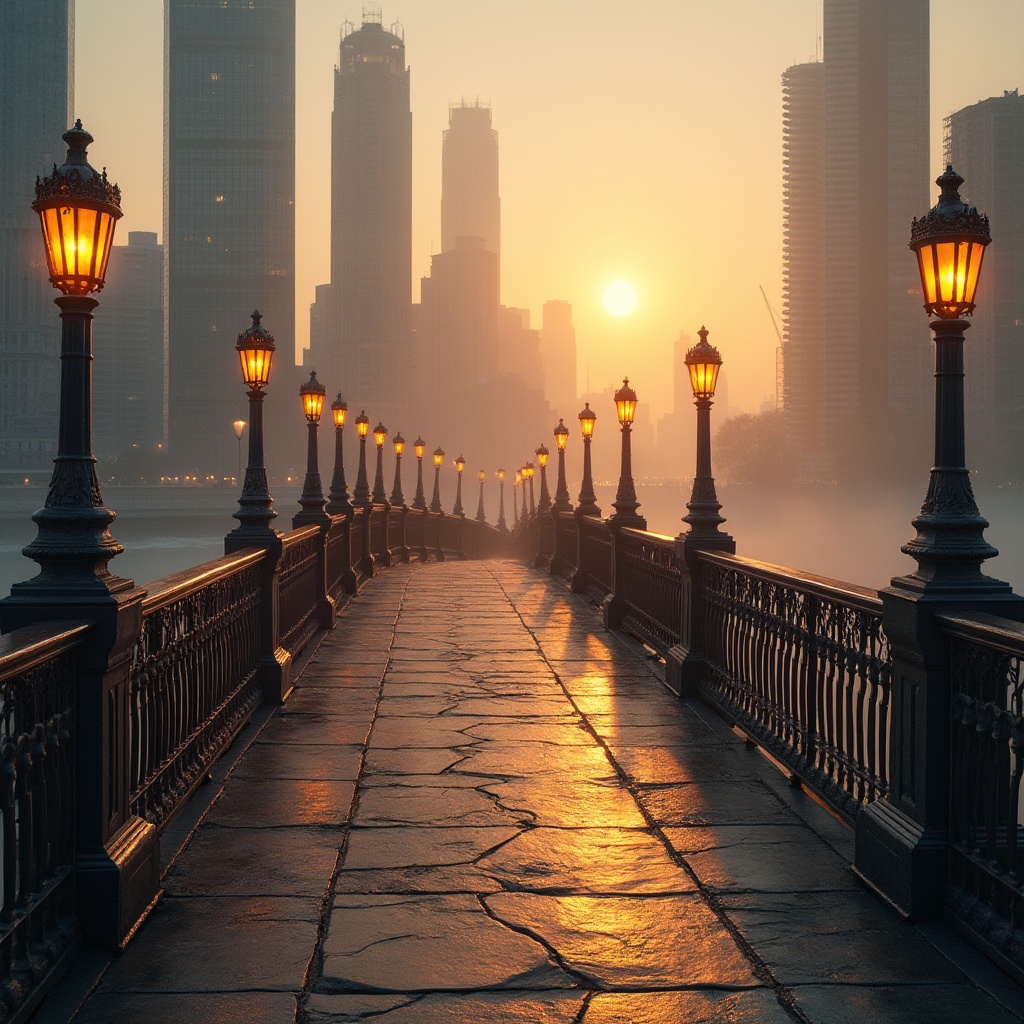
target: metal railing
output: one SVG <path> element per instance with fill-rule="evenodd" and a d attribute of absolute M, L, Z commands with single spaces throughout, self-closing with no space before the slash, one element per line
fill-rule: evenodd
<path fill-rule="evenodd" d="M 280 622 L 281 646 L 294 657 L 300 653 L 317 629 L 317 606 L 324 580 L 321 530 L 316 526 L 306 526 L 283 536 L 283 549 L 279 566 L 280 582 Z"/>
<path fill-rule="evenodd" d="M 675 538 L 633 529 L 620 530 L 622 580 L 619 591 L 626 607 L 623 623 L 662 654 L 680 642 L 682 617 L 682 574 L 677 562 Z"/>
<path fill-rule="evenodd" d="M 577 537 L 575 521 L 575 515 L 571 512 L 557 512 L 553 514 L 554 534 L 554 552 L 551 564 L 551 570 L 555 573 L 561 573 L 576 570 L 577 552 Z"/>
<path fill-rule="evenodd" d="M 579 535 L 579 563 L 577 570 L 584 578 L 586 585 L 605 593 L 612 589 L 612 538 L 606 521 L 594 517 L 580 516 L 577 520 Z"/>

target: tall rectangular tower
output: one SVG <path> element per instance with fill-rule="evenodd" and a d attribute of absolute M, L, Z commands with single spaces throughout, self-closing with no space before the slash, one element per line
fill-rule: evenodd
<path fill-rule="evenodd" d="M 570 423 L 578 412 L 576 335 L 573 321 L 571 304 L 565 300 L 547 300 L 543 306 L 541 339 L 546 398 L 558 415 Z"/>
<path fill-rule="evenodd" d="M 53 165 L 64 163 L 65 148 L 61 135 L 73 124 L 74 0 L 35 0 L 24 2 L 0 2 L 0 107 L 4 112 L 4 142 L 0 149 L 0 481 L 47 476 L 56 451 L 57 421 L 52 397 L 59 383 L 60 320 L 53 300 L 57 294 L 49 284 L 37 214 L 31 209 L 36 176 L 48 174 Z"/>
<path fill-rule="evenodd" d="M 224 475 L 234 471 L 238 447 L 231 423 L 244 408 L 244 393 L 233 343 L 253 310 L 259 309 L 278 346 L 271 388 L 291 382 L 287 367 L 294 364 L 295 0 L 165 0 L 165 190 L 164 223 L 168 365 L 168 435 L 170 463 L 181 472 Z M 271 419 L 284 402 L 267 408 Z M 280 435 L 268 427 L 268 440 Z"/>
<path fill-rule="evenodd" d="M 332 132 L 331 287 L 319 289 L 312 313 L 309 362 L 331 393 L 340 389 L 348 401 L 387 423 L 410 399 L 406 384 L 410 357 L 412 144 L 409 71 L 406 65 L 403 33 L 397 24 L 389 32 L 369 15 L 358 30 L 347 30 L 341 39 L 340 62 L 336 68 Z"/>
<path fill-rule="evenodd" d="M 970 464 L 987 471 L 992 482 L 1024 480 L 1024 194 L 1019 176 L 1024 163 L 1024 98 L 1016 89 L 956 111 L 945 119 L 944 158 L 965 179 L 960 194 L 990 218 L 994 242 L 988 247 L 971 327 L 965 344 L 967 419 Z"/>

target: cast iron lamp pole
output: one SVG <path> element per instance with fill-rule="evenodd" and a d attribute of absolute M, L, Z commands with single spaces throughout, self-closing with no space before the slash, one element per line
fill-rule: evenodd
<path fill-rule="evenodd" d="M 63 294 L 54 300 L 61 312 L 61 373 L 57 456 L 44 507 L 32 516 L 39 534 L 22 552 L 40 565 L 40 573 L 33 580 L 13 586 L 12 593 L 39 596 L 106 594 L 131 589 L 132 581 L 111 575 L 107 563 L 124 549 L 107 530 L 116 515 L 104 506 L 95 469 L 96 461 L 91 449 L 92 395 L 92 318 L 98 303 L 90 294 L 102 290 L 116 222 L 122 216 L 119 188 L 87 163 L 87 149 L 94 139 L 79 122 L 62 136 L 68 147 L 65 163 L 36 184 L 36 198 L 32 205 L 41 220 L 50 283 Z"/>
<path fill-rule="evenodd" d="M 383 447 L 387 437 L 387 428 L 379 421 L 374 430 L 374 437 L 377 450 L 375 481 L 372 496 L 373 504 L 385 504 L 387 500 L 383 472 Z"/>
<path fill-rule="evenodd" d="M 464 458 L 461 454 L 455 461 L 455 466 L 457 470 L 457 491 L 455 503 L 453 509 L 453 514 L 464 518 L 465 514 L 462 504 L 462 477 L 466 462 Z"/>
<path fill-rule="evenodd" d="M 299 391 L 308 431 L 307 454 L 307 466 L 302 493 L 299 499 L 301 511 L 293 517 L 293 527 L 311 523 L 320 523 L 326 521 L 327 517 L 325 510 L 326 501 L 324 497 L 318 464 L 318 427 L 326 392 L 325 386 L 317 380 L 315 371 L 311 371 L 309 380 L 300 386 Z"/>
<path fill-rule="evenodd" d="M 555 496 L 552 508 L 556 511 L 571 511 L 571 505 L 565 475 L 565 452 L 569 431 L 560 417 L 559 423 L 554 430 L 554 434 L 558 456 L 558 476 Z"/>
<path fill-rule="evenodd" d="M 369 430 L 369 419 L 363 410 L 355 421 L 360 444 L 358 474 L 353 500 L 353 506 L 366 509 L 372 507 L 366 468 L 366 442 Z"/>
<path fill-rule="evenodd" d="M 353 511 L 344 474 L 343 455 L 343 434 L 347 410 L 347 405 L 339 392 L 336 399 L 331 406 L 332 417 L 335 428 L 335 462 L 328 503 L 326 509 L 329 514 L 346 514 Z"/>
<path fill-rule="evenodd" d="M 433 490 L 430 511 L 434 513 L 441 513 L 442 509 L 439 484 L 439 478 L 440 470 L 443 464 L 445 456 L 443 449 L 439 446 L 433 453 L 433 460 L 435 471 Z"/>
<path fill-rule="evenodd" d="M 236 480 L 240 481 L 242 476 L 241 469 L 241 462 L 242 458 L 241 451 L 241 443 L 246 421 L 242 420 L 237 420 L 233 422 L 233 427 L 238 443 L 238 475 Z"/>
<path fill-rule="evenodd" d="M 550 452 L 543 443 L 535 452 L 537 458 L 541 473 L 540 496 L 538 506 L 538 511 L 547 511 L 551 506 L 551 502 L 546 477 L 546 468 Z"/>
<path fill-rule="evenodd" d="M 406 506 L 401 484 L 401 461 L 404 450 L 405 441 L 401 434 L 399 433 L 394 436 L 393 441 L 396 459 L 394 483 L 390 500 L 391 506 L 402 507 Z"/>
<path fill-rule="evenodd" d="M 689 371 L 697 412 L 697 453 L 696 470 L 690 500 L 687 505 L 688 513 L 682 521 L 688 524 L 690 536 L 706 537 L 719 535 L 719 526 L 726 521 L 719 514 L 722 505 L 718 501 L 711 469 L 711 446 L 710 413 L 722 360 L 718 350 L 707 341 L 708 331 L 703 327 L 698 331 L 700 342 L 688 351 L 684 360 Z"/>
<path fill-rule="evenodd" d="M 579 419 L 584 446 L 583 461 L 583 479 L 577 505 L 576 512 L 580 515 L 600 517 L 601 511 L 596 502 L 596 498 L 593 487 L 591 463 L 591 445 L 596 418 L 596 414 L 591 410 L 587 401 L 584 410 L 579 413 Z"/>
<path fill-rule="evenodd" d="M 516 469 L 515 476 L 513 483 L 514 528 L 517 530 L 519 525 L 518 492 L 522 484 L 522 469 Z"/>
<path fill-rule="evenodd" d="M 238 509 L 233 516 L 241 524 L 227 536 L 233 546 L 247 540 L 264 544 L 278 535 L 269 525 L 278 514 L 273 510 L 264 461 L 263 414 L 264 390 L 268 383 L 275 346 L 274 337 L 261 326 L 261 314 L 256 310 L 252 314 L 252 325 L 238 336 L 235 349 L 239 354 L 243 378 L 248 390 L 250 416 L 248 461 Z"/>
<path fill-rule="evenodd" d="M 479 470 L 479 485 L 480 483 L 478 508 L 476 516 L 476 520 L 482 524 L 486 521 L 484 505 L 484 483 L 487 473 L 483 470 Z"/>
<path fill-rule="evenodd" d="M 533 479 L 535 470 L 534 464 L 528 461 L 524 467 L 524 478 L 528 481 L 529 487 L 529 508 L 531 517 L 535 516 L 536 512 L 536 507 L 534 497 Z"/>
<path fill-rule="evenodd" d="M 615 511 L 609 520 L 615 524 L 646 530 L 646 520 L 636 512 L 640 504 L 637 500 L 631 465 L 631 429 L 634 418 L 637 401 L 637 394 L 630 388 L 628 378 L 624 378 L 622 387 L 616 391 L 614 398 L 622 436 L 621 449 L 620 476 L 615 500 L 613 504 Z"/>
<path fill-rule="evenodd" d="M 505 517 L 504 494 L 505 470 L 500 468 L 497 473 L 499 484 L 499 515 L 497 525 L 500 532 L 504 534 L 508 532 L 507 522 Z"/>
<path fill-rule="evenodd" d="M 426 510 L 426 504 L 423 483 L 423 458 L 425 447 L 425 443 L 419 435 L 414 443 L 414 448 L 417 461 L 417 485 L 413 505 L 412 507 L 419 510 Z"/>

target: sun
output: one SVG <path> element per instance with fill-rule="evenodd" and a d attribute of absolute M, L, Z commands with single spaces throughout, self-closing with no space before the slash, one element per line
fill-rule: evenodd
<path fill-rule="evenodd" d="M 622 280 L 617 280 L 608 284 L 603 290 L 603 304 L 608 313 L 617 317 L 624 317 L 632 313 L 637 304 L 637 291 L 629 282 Z"/>

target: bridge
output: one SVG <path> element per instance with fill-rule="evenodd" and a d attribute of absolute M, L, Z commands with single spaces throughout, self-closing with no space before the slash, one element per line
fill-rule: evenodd
<path fill-rule="evenodd" d="M 481 521 L 383 502 L 330 516 L 246 547 L 230 534 L 225 558 L 143 587 L 56 610 L 9 598 L 0 650 L 0 690 L 4 697 L 2 978 L 7 1019 L 26 1020 L 47 993 L 37 1020 L 467 1021 L 898 1020 L 1019 1021 L 1023 1016 L 1020 815 L 1020 625 L 984 612 L 942 610 L 936 630 L 949 683 L 944 718 L 921 721 L 922 687 L 901 693 L 906 648 L 884 595 L 735 556 L 730 537 L 706 545 L 550 507 L 526 514 L 511 537 Z M 891 842 L 888 861 L 878 855 L 879 819 L 933 802 L 935 787 L 946 796 L 945 830 L 924 855 Z M 942 777 L 927 775 L 936 728 L 950 738 Z M 895 801 L 911 784 L 928 799 Z"/>

